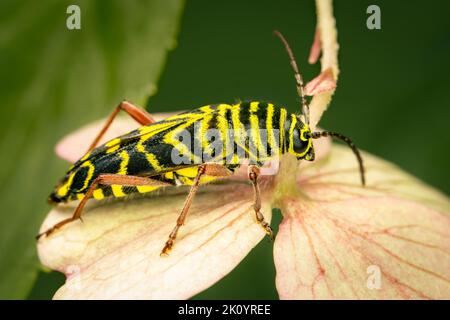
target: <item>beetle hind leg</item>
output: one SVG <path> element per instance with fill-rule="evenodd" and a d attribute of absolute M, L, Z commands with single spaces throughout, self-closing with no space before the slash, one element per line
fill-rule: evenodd
<path fill-rule="evenodd" d="M 155 121 L 151 115 L 143 109 L 136 106 L 127 101 L 122 101 L 111 113 L 100 131 L 92 142 L 88 150 L 89 152 L 96 147 L 103 136 L 112 123 L 115 118 L 120 111 L 124 111 L 126 113 L 141 125 L 148 125 L 154 123 Z"/>
<path fill-rule="evenodd" d="M 147 177 L 135 176 L 131 176 L 115 174 L 101 174 L 92 182 L 88 189 L 73 213 L 72 217 L 63 220 L 59 222 L 50 228 L 43 232 L 37 235 L 36 238 L 38 240 L 43 236 L 49 236 L 55 231 L 59 229 L 63 226 L 69 223 L 77 220 L 81 220 L 81 214 L 84 207 L 88 199 L 92 197 L 95 189 L 100 185 L 109 185 L 132 186 L 156 186 L 160 187 L 171 186 L 171 184 L 157 180 Z"/>
<path fill-rule="evenodd" d="M 81 216 L 77 218 L 74 218 L 72 215 L 72 217 L 65 219 L 57 223 L 50 228 L 43 232 L 38 234 L 35 238 L 38 240 L 43 236 L 45 235 L 47 237 L 55 231 L 59 229 L 63 226 L 78 219 L 82 221 L 82 220 Z"/>

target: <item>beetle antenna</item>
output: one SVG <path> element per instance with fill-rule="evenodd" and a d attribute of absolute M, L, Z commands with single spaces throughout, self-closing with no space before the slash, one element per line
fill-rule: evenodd
<path fill-rule="evenodd" d="M 359 166 L 360 173 L 361 177 L 361 182 L 364 187 L 365 185 L 365 171 L 362 158 L 360 153 L 356 146 L 351 139 L 339 133 L 327 131 L 324 131 L 320 132 L 313 132 L 312 134 L 312 138 L 314 139 L 318 139 L 318 138 L 330 136 L 344 142 L 351 148 L 357 159 Z"/>
<path fill-rule="evenodd" d="M 296 81 L 296 85 L 298 94 L 301 99 L 302 108 L 302 112 L 305 118 L 305 122 L 309 125 L 309 108 L 304 92 L 304 84 L 295 59 L 293 52 L 289 45 L 287 41 L 284 37 L 279 31 L 275 30 L 274 33 L 280 39 L 284 45 L 289 57 L 291 66 L 293 68 Z"/>

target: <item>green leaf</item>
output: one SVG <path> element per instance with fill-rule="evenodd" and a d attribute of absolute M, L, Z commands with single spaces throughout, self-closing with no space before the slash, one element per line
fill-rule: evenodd
<path fill-rule="evenodd" d="M 0 298 L 22 298 L 26 296 L 35 279 L 39 267 L 34 237 L 44 216 L 50 208 L 44 203 L 47 196 L 66 168 L 66 164 L 56 158 L 53 151 L 56 141 L 66 133 L 91 120 L 104 116 L 123 98 L 142 104 L 147 96 L 155 92 L 157 80 L 163 67 L 167 51 L 175 46 L 178 23 L 183 7 L 183 1 L 118 1 L 112 1 L 2 1 L 0 5 L 0 65 L 2 84 L 0 88 L 0 130 L 2 155 L 0 159 L 0 191 L 2 208 L 0 212 Z M 70 30 L 66 27 L 67 7 L 71 4 L 77 4 L 81 10 L 81 30 Z"/>

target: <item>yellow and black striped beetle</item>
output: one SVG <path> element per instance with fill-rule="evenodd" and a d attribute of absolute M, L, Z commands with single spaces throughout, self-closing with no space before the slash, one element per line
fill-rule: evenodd
<path fill-rule="evenodd" d="M 289 114 L 285 108 L 268 103 L 253 101 L 234 104 L 207 105 L 191 111 L 182 113 L 157 122 L 145 111 L 125 101 L 115 108 L 85 155 L 72 166 L 47 200 L 54 204 L 76 200 L 80 200 L 72 217 L 63 220 L 37 236 L 49 235 L 66 224 L 81 218 L 82 210 L 89 198 L 100 199 L 108 197 L 122 197 L 130 194 L 150 192 L 162 187 L 180 185 L 190 185 L 190 190 L 175 226 L 160 254 L 167 254 L 173 246 L 179 229 L 184 222 L 194 196 L 200 184 L 229 176 L 246 160 L 248 164 L 248 177 L 253 186 L 255 195 L 254 208 L 257 221 L 272 238 L 272 230 L 260 211 L 261 206 L 258 182 L 259 168 L 267 162 L 284 153 L 291 153 L 300 160 L 313 161 L 315 156 L 312 140 L 322 137 L 330 136 L 343 141 L 352 149 L 358 160 L 362 184 L 365 185 L 364 170 L 361 156 L 358 150 L 350 139 L 338 133 L 326 131 L 312 133 L 309 127 L 309 108 L 304 93 L 304 86 L 293 53 L 284 37 L 276 30 L 275 33 L 285 46 L 295 73 L 298 92 L 302 102 L 302 115 Z M 121 109 L 143 126 L 100 146 L 95 147 Z"/>

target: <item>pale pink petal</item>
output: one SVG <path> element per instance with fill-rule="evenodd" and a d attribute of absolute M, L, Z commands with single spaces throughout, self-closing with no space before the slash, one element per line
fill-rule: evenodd
<path fill-rule="evenodd" d="M 38 246 L 39 256 L 43 264 L 52 269 L 61 271 L 68 276 L 66 284 L 55 293 L 55 299 L 183 299 L 188 298 L 209 287 L 232 270 L 265 235 L 264 230 L 256 223 L 252 206 L 253 196 L 249 185 L 240 184 L 232 187 L 225 185 L 204 187 L 195 199 L 185 225 L 181 229 L 174 248 L 168 257 L 160 257 L 160 253 L 182 207 L 186 194 L 167 194 L 149 198 L 136 199 L 92 206 L 83 215 L 84 222 L 75 222 L 62 228 L 48 238 L 40 239 Z M 70 215 L 74 206 L 58 207 L 52 211 L 46 219 L 41 230 Z M 263 209 L 266 220 L 270 222 L 271 214 L 269 206 L 265 203 Z"/>
<path fill-rule="evenodd" d="M 337 80 L 339 72 L 338 61 L 338 53 L 339 45 L 337 41 L 337 34 L 336 23 L 333 12 L 333 5 L 332 0 L 316 0 L 317 20 L 317 28 L 321 34 L 318 37 L 320 41 L 322 50 L 321 69 L 323 71 L 329 68 L 333 68 L 333 73 Z"/>
<path fill-rule="evenodd" d="M 320 57 L 321 49 L 320 32 L 319 28 L 316 28 L 316 31 L 314 37 L 313 43 L 311 47 L 309 56 L 308 61 L 311 64 L 315 64 L 319 58 Z"/>
<path fill-rule="evenodd" d="M 277 272 L 276 284 L 281 299 L 394 299 L 429 298 L 450 299 L 450 202 L 447 197 L 390 164 L 366 153 L 363 155 L 368 172 L 366 189 L 360 186 L 358 172 L 353 154 L 344 147 L 334 146 L 327 160 L 301 168 L 297 182 L 297 190 L 277 199 L 284 216 L 275 242 L 274 255 Z"/>
<path fill-rule="evenodd" d="M 334 88 L 337 82 L 339 74 L 338 57 L 338 53 L 339 45 L 337 41 L 337 35 L 336 24 L 333 12 L 332 0 L 316 0 L 317 20 L 317 29 L 320 34 L 314 39 L 319 39 L 322 53 L 321 64 L 321 73 L 325 72 L 326 70 L 331 69 L 331 73 L 334 81 Z M 334 92 L 333 86 L 333 82 L 327 81 L 323 85 L 328 90 L 324 90 L 316 92 L 310 104 L 310 126 L 313 131 L 326 110 L 331 100 L 331 98 Z M 318 46 L 315 42 L 313 46 Z"/>
<path fill-rule="evenodd" d="M 305 87 L 305 94 L 308 95 L 313 96 L 317 94 L 325 92 L 334 90 L 336 87 L 336 82 L 332 73 L 332 69 L 330 68 L 321 73 L 315 78 L 308 83 Z"/>

